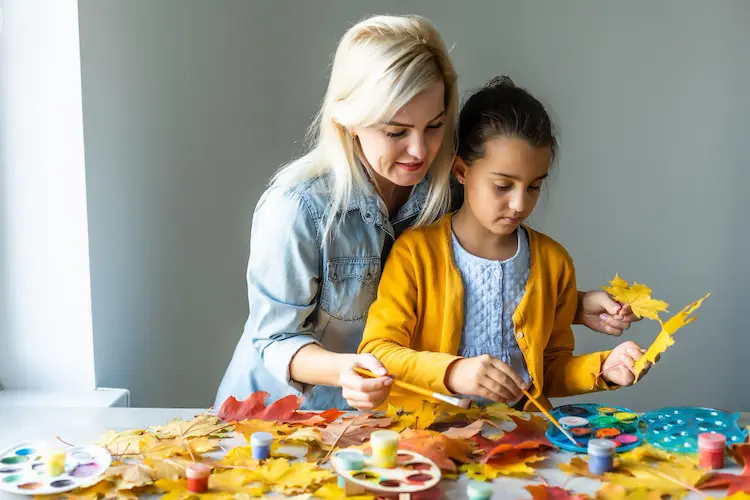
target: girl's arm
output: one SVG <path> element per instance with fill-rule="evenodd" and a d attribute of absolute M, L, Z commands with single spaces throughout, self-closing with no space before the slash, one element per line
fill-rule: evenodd
<path fill-rule="evenodd" d="M 386 262 L 380 283 L 376 300 L 370 308 L 362 342 L 359 348 L 359 353 L 372 353 L 382 362 L 389 374 L 396 379 L 411 383 L 435 392 L 450 393 L 445 383 L 446 374 L 450 365 L 461 357 L 445 353 L 417 351 L 410 347 L 417 332 L 419 321 L 420 300 L 427 292 L 425 283 L 418 276 L 418 267 L 430 264 L 419 261 L 412 251 L 410 234 L 406 233 L 397 239 Z"/>
<path fill-rule="evenodd" d="M 562 266 L 561 280 L 562 290 L 559 295 L 551 334 L 544 352 L 544 380 L 543 393 L 548 397 L 562 397 L 614 388 L 599 376 L 604 362 L 610 351 L 599 352 L 577 356 L 573 355 L 575 344 L 572 326 L 579 302 L 573 260 L 567 256 Z"/>

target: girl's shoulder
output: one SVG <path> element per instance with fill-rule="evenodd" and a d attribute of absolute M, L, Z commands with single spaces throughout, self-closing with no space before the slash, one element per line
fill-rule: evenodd
<path fill-rule="evenodd" d="M 561 266 L 573 268 L 573 259 L 563 245 L 556 240 L 546 234 L 524 225 L 524 229 L 526 229 L 529 239 L 529 245 L 532 256 L 537 255 L 542 262 L 546 262 L 552 264 L 563 265 Z"/>

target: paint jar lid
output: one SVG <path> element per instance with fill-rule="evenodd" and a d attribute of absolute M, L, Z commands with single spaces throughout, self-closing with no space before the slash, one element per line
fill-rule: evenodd
<path fill-rule="evenodd" d="M 467 495 L 470 500 L 487 500 L 491 499 L 493 492 L 493 487 L 491 483 L 487 483 L 474 481 L 469 483 L 467 487 Z"/>
<path fill-rule="evenodd" d="M 266 432 L 256 432 L 251 435 L 251 447 L 267 447 L 271 445 L 273 441 L 273 437 L 270 433 Z"/>
<path fill-rule="evenodd" d="M 589 425 L 589 420 L 583 417 L 575 416 L 567 416 L 559 419 L 559 423 L 564 427 L 569 428 L 581 427 Z"/>
<path fill-rule="evenodd" d="M 605 439 L 591 439 L 588 444 L 588 453 L 591 455 L 601 456 L 604 455 L 613 455 L 615 449 L 617 445 L 614 441 Z"/>
<path fill-rule="evenodd" d="M 724 449 L 726 445 L 726 439 L 725 435 L 718 433 L 701 433 L 698 437 L 698 441 L 699 449 L 704 449 L 717 450 Z"/>
<path fill-rule="evenodd" d="M 364 455 L 359 453 L 351 452 L 341 452 L 336 455 L 335 459 L 338 466 L 341 469 L 349 471 L 356 471 L 361 470 L 364 466 Z"/>
<path fill-rule="evenodd" d="M 400 438 L 400 436 L 397 432 L 389 430 L 380 430 L 372 433 L 370 437 L 371 446 L 397 446 Z"/>
<path fill-rule="evenodd" d="M 194 463 L 186 466 L 186 477 L 190 479 L 200 479 L 210 476 L 211 467 L 206 464 L 198 463 Z"/>

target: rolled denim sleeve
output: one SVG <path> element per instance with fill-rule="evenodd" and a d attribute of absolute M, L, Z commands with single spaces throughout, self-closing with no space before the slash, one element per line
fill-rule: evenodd
<path fill-rule="evenodd" d="M 303 385 L 290 379 L 290 362 L 300 348 L 311 343 L 318 343 L 310 317 L 316 309 L 321 270 L 321 257 L 316 215 L 305 201 L 297 192 L 278 187 L 271 187 L 262 197 L 255 211 L 251 233 L 250 254 L 247 274 L 249 314 L 245 332 L 252 336 L 252 344 L 259 354 L 266 369 L 276 378 L 299 392 L 303 390 Z"/>

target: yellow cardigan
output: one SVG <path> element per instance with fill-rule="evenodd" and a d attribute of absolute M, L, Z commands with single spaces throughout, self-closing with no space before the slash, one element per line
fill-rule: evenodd
<path fill-rule="evenodd" d="M 397 239 L 386 262 L 375 302 L 371 305 L 359 352 L 372 352 L 395 378 L 441 393 L 451 394 L 444 383 L 449 365 L 460 358 L 457 354 L 463 329 L 464 289 L 461 276 L 453 258 L 451 219 L 450 213 L 431 226 L 409 230 Z M 530 394 L 547 407 L 551 406 L 547 397 L 561 397 L 614 388 L 597 376 L 609 351 L 573 357 L 574 336 L 571 328 L 578 303 L 574 265 L 572 259 L 561 245 L 544 234 L 526 228 L 529 235 L 530 257 L 530 272 L 524 296 L 513 316 L 516 339 L 525 359 L 531 380 Z M 390 404 L 412 408 L 418 406 L 424 398 L 394 387 L 389 400 Z M 529 401 L 524 409 L 536 410 Z"/>

